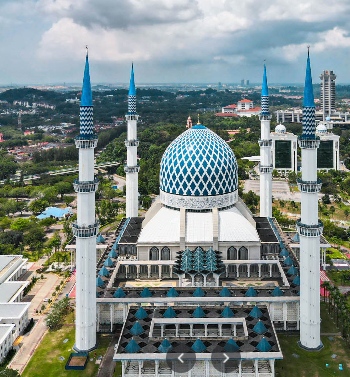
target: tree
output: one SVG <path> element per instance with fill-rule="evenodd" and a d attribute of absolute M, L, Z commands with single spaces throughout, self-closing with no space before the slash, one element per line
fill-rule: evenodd
<path fill-rule="evenodd" d="M 2 370 L 0 370 L 0 377 L 20 377 L 20 373 L 19 375 L 18 371 L 12 369 L 6 368 Z"/>
<path fill-rule="evenodd" d="M 28 229 L 31 225 L 31 221 L 30 219 L 22 218 L 16 218 L 12 223 L 10 227 L 13 230 L 23 232 Z"/>
<path fill-rule="evenodd" d="M 32 250 L 42 248 L 42 246 L 46 238 L 46 236 L 43 227 L 42 227 L 37 224 L 35 224 L 25 233 L 24 238 L 24 243 Z"/>
<path fill-rule="evenodd" d="M 326 193 L 322 198 L 322 202 L 325 204 L 329 204 L 331 203 L 330 199 L 329 194 Z"/>
<path fill-rule="evenodd" d="M 34 215 L 36 215 L 42 212 L 49 206 L 49 202 L 47 200 L 43 199 L 36 199 L 38 200 L 34 200 L 29 204 L 28 209 L 33 212 Z"/>
<path fill-rule="evenodd" d="M 56 253 L 59 249 L 61 245 L 61 238 L 58 232 L 55 232 L 54 236 L 50 239 L 48 243 L 49 247 L 54 248 L 54 249 Z"/>
<path fill-rule="evenodd" d="M 63 182 L 59 182 L 54 186 L 57 191 L 57 193 L 61 196 L 61 200 L 65 199 L 64 198 L 64 194 L 67 194 L 73 192 L 73 188 L 72 184 L 68 182 L 62 181 Z"/>

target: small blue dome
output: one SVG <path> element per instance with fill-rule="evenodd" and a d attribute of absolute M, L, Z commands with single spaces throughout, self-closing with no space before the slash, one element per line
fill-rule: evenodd
<path fill-rule="evenodd" d="M 160 174 L 160 188 L 164 193 L 176 195 L 196 197 L 210 197 L 233 193 L 238 189 L 237 162 L 234 153 L 224 140 L 212 131 L 200 124 L 198 124 L 187 130 L 175 139 L 168 147 L 164 153 L 161 161 Z"/>

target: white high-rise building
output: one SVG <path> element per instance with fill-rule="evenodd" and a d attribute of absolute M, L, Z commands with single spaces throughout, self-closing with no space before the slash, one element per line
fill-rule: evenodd
<path fill-rule="evenodd" d="M 336 75 L 332 72 L 334 71 L 324 70 L 320 76 L 321 81 L 320 90 L 320 100 L 321 108 L 323 112 L 323 122 L 335 111 L 335 83 Z"/>

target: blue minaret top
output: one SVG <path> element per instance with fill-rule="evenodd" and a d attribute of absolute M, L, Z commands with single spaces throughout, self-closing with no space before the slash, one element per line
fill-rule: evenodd
<path fill-rule="evenodd" d="M 264 63 L 264 68 L 262 84 L 261 99 L 261 116 L 269 116 L 269 105 L 268 88 L 267 81 L 266 66 Z"/>
<path fill-rule="evenodd" d="M 134 79 L 134 75 L 133 62 L 132 65 L 130 79 L 129 91 L 128 95 L 131 96 L 136 96 L 136 91 Z"/>
<path fill-rule="evenodd" d="M 89 67 L 88 54 L 87 52 L 86 57 L 85 67 L 84 74 L 83 83 L 81 99 L 81 106 L 93 106 L 92 97 L 91 85 L 90 80 Z"/>
<path fill-rule="evenodd" d="M 308 50 L 305 81 L 303 107 L 302 130 L 302 134 L 301 138 L 305 140 L 306 139 L 314 140 L 316 138 L 315 109 L 313 90 L 311 71 L 309 49 Z"/>
<path fill-rule="evenodd" d="M 306 107 L 315 107 L 314 100 L 311 71 L 310 61 L 309 50 L 308 51 L 307 62 L 306 69 L 305 84 L 304 91 L 304 95 L 303 106 Z"/>
<path fill-rule="evenodd" d="M 128 115 L 136 115 L 136 91 L 134 79 L 134 74 L 133 63 L 131 69 L 130 81 L 128 97 Z"/>
<path fill-rule="evenodd" d="M 264 63 L 264 69 L 263 76 L 262 87 L 261 96 L 268 96 L 268 92 L 267 77 L 266 70 L 266 66 Z"/>
<path fill-rule="evenodd" d="M 90 80 L 89 67 L 88 54 L 86 54 L 86 59 L 85 66 L 83 83 L 81 99 L 80 110 L 80 133 L 78 138 L 81 139 L 88 140 L 96 138 L 94 130 L 93 117 L 93 109 L 92 94 Z"/>

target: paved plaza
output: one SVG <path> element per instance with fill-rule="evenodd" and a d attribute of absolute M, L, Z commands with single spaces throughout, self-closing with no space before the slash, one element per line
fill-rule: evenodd
<path fill-rule="evenodd" d="M 291 192 L 287 181 L 281 181 L 273 180 L 272 185 L 272 194 L 274 198 L 281 200 L 293 200 L 296 202 L 301 202 L 301 197 L 300 192 Z M 260 195 L 260 180 L 246 180 L 244 183 L 244 192 L 246 193 L 252 190 L 255 194 Z"/>

